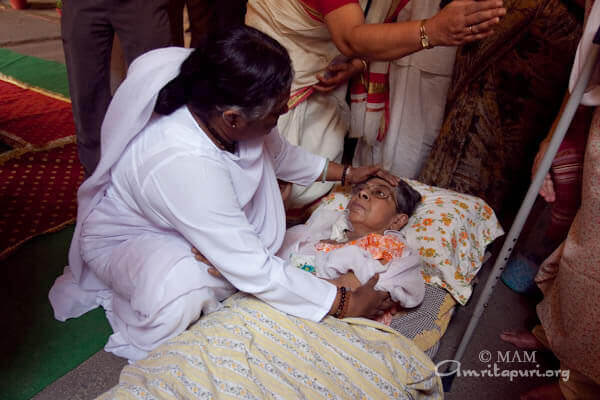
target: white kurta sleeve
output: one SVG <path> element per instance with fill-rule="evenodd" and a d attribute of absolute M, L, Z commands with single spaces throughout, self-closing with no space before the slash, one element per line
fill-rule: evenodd
<path fill-rule="evenodd" d="M 276 127 L 265 139 L 265 144 L 274 161 L 274 167 L 276 175 L 279 179 L 304 186 L 308 186 L 317 180 L 321 175 L 325 166 L 326 158 L 316 155 L 307 151 L 301 147 L 290 144 L 285 138 L 280 135 Z"/>
<path fill-rule="evenodd" d="M 148 201 L 148 212 L 157 222 L 171 226 L 174 232 L 180 234 L 201 252 L 221 273 L 230 283 L 240 290 L 254 295 L 278 309 L 289 314 L 315 321 L 321 320 L 328 312 L 336 296 L 335 286 L 308 273 L 288 265 L 282 259 L 271 254 L 265 247 L 241 208 L 228 170 L 217 161 L 198 156 L 186 155 L 176 157 L 154 169 L 142 184 L 143 195 Z"/>

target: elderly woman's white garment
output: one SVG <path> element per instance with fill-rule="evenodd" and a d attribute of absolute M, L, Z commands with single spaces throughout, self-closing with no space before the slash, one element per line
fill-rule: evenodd
<path fill-rule="evenodd" d="M 322 209 L 314 212 L 305 224 L 297 225 L 287 230 L 284 241 L 277 255 L 284 259 L 289 260 L 292 265 L 300 266 L 305 263 L 313 266 L 318 277 L 329 279 L 334 279 L 351 270 L 363 285 L 376 273 L 380 273 L 375 289 L 389 292 L 393 300 L 400 303 L 402 307 L 408 308 L 415 307 L 421 303 L 424 297 L 425 286 L 421 273 L 421 258 L 414 250 L 407 246 L 403 250 L 402 256 L 393 259 L 384 265 L 372 257 L 369 252 L 355 245 L 346 246 L 326 252 L 316 251 L 315 246 L 319 241 L 327 239 L 341 241 L 346 241 L 345 230 L 352 228 L 344 211 Z M 398 231 L 385 231 L 385 235 L 395 235 L 399 241 L 405 242 L 403 235 Z"/>
<path fill-rule="evenodd" d="M 353 165 L 365 165 L 378 164 L 398 176 L 414 178 L 418 175 L 439 133 L 443 119 L 448 89 L 451 81 L 456 52 L 456 47 L 440 47 L 419 51 L 394 61 L 390 63 L 389 77 L 390 85 L 390 119 L 387 133 L 383 141 L 377 141 L 375 136 L 352 131 L 352 136 L 360 136 L 353 161 Z M 400 12 L 397 21 L 420 20 L 429 18 L 439 12 L 440 0 L 420 0 L 409 2 Z"/>
<path fill-rule="evenodd" d="M 336 295 L 336 286 L 290 266 L 275 254 L 284 239 L 285 215 L 276 177 L 303 185 L 311 184 L 321 173 L 325 160 L 287 143 L 275 130 L 265 137 L 239 143 L 235 154 L 220 150 L 203 132 L 185 106 L 166 117 L 152 114 L 158 91 L 177 74 L 189 51 L 171 47 L 146 53 L 134 62 L 109 108 L 102 130 L 102 158 L 97 170 L 80 188 L 78 220 L 69 256 L 69 265 L 55 283 L 49 295 L 57 319 L 76 317 L 99 305 L 103 306 L 114 332 L 105 349 L 130 359 L 140 359 L 163 341 L 181 332 L 203 313 L 217 310 L 220 301 L 238 289 L 255 295 L 275 307 L 290 314 L 317 321 L 327 313 Z M 195 260 L 190 250 L 194 245 L 221 273 L 225 279 L 215 278 L 207 272 L 207 266 Z"/>

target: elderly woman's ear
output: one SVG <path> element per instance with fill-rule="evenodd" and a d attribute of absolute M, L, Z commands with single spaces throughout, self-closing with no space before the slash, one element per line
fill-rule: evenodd
<path fill-rule="evenodd" d="M 398 213 L 393 216 L 389 225 L 388 224 L 387 230 L 393 230 L 398 231 L 402 229 L 406 224 L 407 223 L 409 218 L 407 214 L 402 213 Z"/>

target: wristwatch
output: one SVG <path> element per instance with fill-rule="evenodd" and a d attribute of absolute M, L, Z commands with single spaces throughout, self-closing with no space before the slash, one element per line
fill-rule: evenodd
<path fill-rule="evenodd" d="M 420 22 L 420 26 L 419 30 L 420 34 L 420 39 L 421 45 L 423 49 L 428 49 L 433 48 L 433 46 L 430 41 L 429 36 L 428 36 L 425 28 L 425 24 L 426 20 L 421 20 Z"/>

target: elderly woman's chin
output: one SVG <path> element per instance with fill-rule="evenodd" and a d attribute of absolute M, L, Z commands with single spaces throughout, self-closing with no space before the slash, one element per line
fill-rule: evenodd
<path fill-rule="evenodd" d="M 354 223 L 360 221 L 364 219 L 366 214 L 366 211 L 362 206 L 350 203 L 348 207 L 348 220 L 352 223 Z"/>

